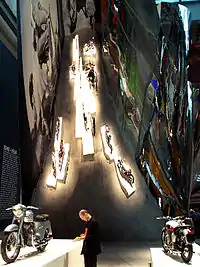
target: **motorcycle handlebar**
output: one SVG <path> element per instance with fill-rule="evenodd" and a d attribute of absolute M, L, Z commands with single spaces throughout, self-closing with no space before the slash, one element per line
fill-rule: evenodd
<path fill-rule="evenodd" d="M 157 220 L 163 220 L 161 219 L 166 220 L 171 219 L 176 220 L 185 218 L 185 216 L 183 215 L 181 216 L 174 217 L 166 216 L 160 217 L 156 217 Z"/>
<path fill-rule="evenodd" d="M 14 208 L 12 207 L 8 208 L 7 207 L 6 211 L 12 210 Z"/>
<path fill-rule="evenodd" d="M 27 209 L 38 210 L 40 209 L 37 207 L 31 206 L 27 206 Z"/>
<path fill-rule="evenodd" d="M 164 216 L 162 217 L 156 217 L 157 220 L 161 220 L 170 219 L 172 218 L 169 216 L 165 216 L 167 217 Z"/>

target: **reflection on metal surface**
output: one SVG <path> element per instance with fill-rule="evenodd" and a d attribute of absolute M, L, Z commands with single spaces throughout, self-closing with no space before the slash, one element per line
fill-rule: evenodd
<path fill-rule="evenodd" d="M 174 207 L 177 211 L 181 207 L 188 210 L 189 201 L 191 192 L 191 184 L 193 172 L 193 166 L 192 162 L 193 158 L 192 110 L 192 94 L 191 85 L 187 80 L 187 58 L 189 46 L 190 11 L 184 6 L 177 4 L 162 3 L 159 6 L 162 30 L 162 34 L 160 37 L 161 44 L 160 73 L 159 86 L 156 92 L 155 111 L 150 126 L 147 131 L 149 145 L 146 145 L 144 140 L 143 148 L 147 151 L 145 159 L 148 165 L 148 171 L 158 180 L 153 182 L 155 188 L 154 193 L 158 199 L 161 193 L 160 188 L 156 186 L 158 182 L 162 188 L 162 198 L 167 206 L 167 195 L 173 196 Z M 145 107 L 144 109 L 144 118 L 145 116 Z"/>

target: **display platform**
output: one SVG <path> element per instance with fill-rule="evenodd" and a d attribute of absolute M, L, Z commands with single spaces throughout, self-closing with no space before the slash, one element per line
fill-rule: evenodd
<path fill-rule="evenodd" d="M 82 267 L 84 266 L 82 257 L 80 254 L 82 245 L 82 241 L 64 240 L 54 239 L 50 241 L 50 242 L 46 249 L 46 251 L 42 253 L 37 252 L 34 248 L 25 248 L 21 250 L 19 257 L 15 262 L 8 265 L 8 266 L 19 267 L 17 266 L 24 267 L 42 267 L 40 266 L 47 267 Z M 0 266 L 6 266 L 7 264 L 5 263 L 0 254 Z"/>
<path fill-rule="evenodd" d="M 88 118 L 88 125 L 87 123 L 88 128 L 87 130 L 85 129 L 84 128 L 82 140 L 83 156 L 92 155 L 94 154 L 94 144 L 92 132 L 92 127 L 90 118 Z"/>
<path fill-rule="evenodd" d="M 168 266 L 175 267 L 181 267 L 188 266 L 188 264 L 185 264 L 179 254 L 175 255 L 167 255 L 164 253 L 162 248 L 151 248 L 151 255 L 153 267 L 170 267 Z M 198 267 L 200 263 L 200 246 L 196 244 L 194 244 L 194 252 L 193 257 L 191 263 L 189 263 L 189 266 L 196 267 Z M 162 266 L 161 264 L 162 262 Z"/>
<path fill-rule="evenodd" d="M 75 138 L 82 138 L 82 134 L 84 129 L 83 128 L 84 123 L 83 118 L 82 103 L 80 97 L 78 97 L 76 103 L 76 123 L 75 134 Z"/>
<path fill-rule="evenodd" d="M 111 151 L 111 148 L 109 147 L 107 142 L 106 139 L 106 127 L 104 124 L 101 128 L 101 135 L 103 146 L 103 150 L 106 158 L 110 161 L 114 160 L 114 152 L 112 149 L 112 153 Z M 110 144 L 111 146 L 114 150 L 114 145 L 111 137 Z"/>
<path fill-rule="evenodd" d="M 46 183 L 47 187 L 54 189 L 56 189 L 57 184 L 57 180 L 54 174 L 54 173 L 53 169 L 52 169 L 49 175 L 48 175 Z"/>
<path fill-rule="evenodd" d="M 124 179 L 120 173 L 120 172 L 117 166 L 118 158 L 115 158 L 114 160 L 116 172 L 118 177 L 118 179 L 122 189 L 124 192 L 126 196 L 126 197 L 130 197 L 136 190 L 135 182 L 133 185 L 131 185 Z"/>

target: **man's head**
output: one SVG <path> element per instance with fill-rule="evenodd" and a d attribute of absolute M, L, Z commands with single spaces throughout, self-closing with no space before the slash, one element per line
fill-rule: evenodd
<path fill-rule="evenodd" d="M 83 209 L 81 211 L 80 209 L 79 215 L 80 219 L 86 222 L 90 220 L 92 216 L 91 216 L 87 210 Z"/>

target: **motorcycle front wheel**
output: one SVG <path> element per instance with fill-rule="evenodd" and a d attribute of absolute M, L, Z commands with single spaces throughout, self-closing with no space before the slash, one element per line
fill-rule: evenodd
<path fill-rule="evenodd" d="M 168 239 L 167 241 L 168 237 L 169 239 L 168 234 L 164 228 L 161 233 L 161 237 L 162 245 L 164 252 L 167 253 L 169 252 L 169 249 L 167 244 L 168 242 L 167 243 Z"/>
<path fill-rule="evenodd" d="M 17 247 L 16 241 L 17 243 L 17 232 L 12 232 L 8 233 L 5 233 L 5 234 L 2 240 L 1 247 L 1 254 L 3 259 L 6 263 L 10 263 L 14 262 L 17 258 L 20 252 L 21 246 L 21 237 L 20 239 L 20 243 Z M 10 251 L 13 249 L 13 252 Z M 15 244 L 12 243 L 15 242 Z"/>
<path fill-rule="evenodd" d="M 189 244 L 184 247 L 182 253 L 181 251 L 181 256 L 183 260 L 185 263 L 189 263 L 191 261 L 193 254 L 193 249 L 192 245 Z"/>

